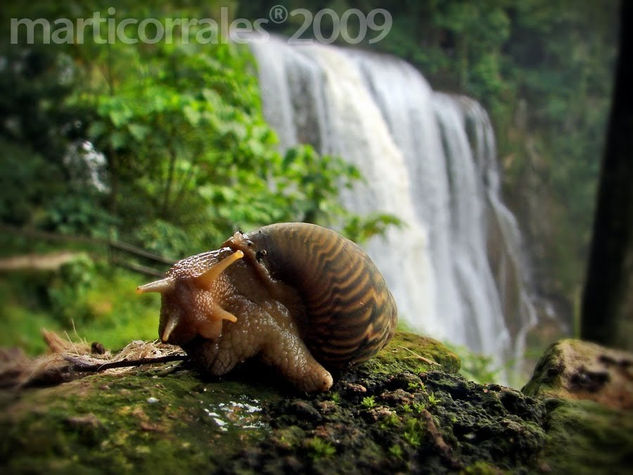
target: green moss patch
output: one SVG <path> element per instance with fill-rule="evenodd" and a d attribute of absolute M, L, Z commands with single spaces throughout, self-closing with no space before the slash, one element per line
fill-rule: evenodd
<path fill-rule="evenodd" d="M 494 384 L 477 384 L 456 374 L 459 360 L 435 341 L 400 333 L 379 356 L 336 376 L 332 391 L 316 394 L 298 393 L 268 368 L 254 362 L 224 378 L 206 378 L 183 363 L 156 365 L 118 373 L 98 374 L 50 388 L 22 390 L 18 392 L 0 391 L 0 473 L 271 473 L 503 473 L 566 473 L 625 472 L 632 465 L 633 425 L 630 412 L 613 410 L 595 403 L 530 397 L 516 390 Z"/>
<path fill-rule="evenodd" d="M 365 363 L 365 368 L 374 374 L 391 374 L 408 371 L 413 373 L 441 369 L 450 373 L 456 373 L 460 368 L 460 361 L 457 355 L 440 342 L 431 338 L 406 332 L 398 332 L 390 342 L 377 356 Z"/>
<path fill-rule="evenodd" d="M 0 471 L 7 473 L 81 473 L 102 472 L 106 466 L 108 472 L 172 473 L 214 470 L 244 443 L 261 437 L 269 429 L 262 417 L 260 400 L 247 394 L 258 393 L 258 397 L 275 398 L 277 393 L 266 388 L 233 381 L 220 382 L 202 381 L 198 374 L 189 370 L 171 371 L 173 367 L 164 365 L 156 368 L 115 375 L 96 375 L 52 388 L 26 390 L 16 394 L 4 393 L 2 398 L 3 414 L 0 420 L 0 431 L 3 435 L 0 445 Z"/>
<path fill-rule="evenodd" d="M 633 465 L 633 411 L 618 411 L 591 401 L 565 401 L 556 399 L 549 402 L 551 406 L 547 419 L 548 437 L 544 457 L 553 473 L 595 474 L 596 473 L 628 473 Z"/>

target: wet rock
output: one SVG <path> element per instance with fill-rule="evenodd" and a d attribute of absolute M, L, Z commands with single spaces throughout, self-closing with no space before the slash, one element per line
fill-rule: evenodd
<path fill-rule="evenodd" d="M 380 396 L 380 400 L 386 402 L 391 405 L 406 405 L 410 404 L 414 401 L 414 397 L 412 393 L 407 392 L 402 389 L 397 389 L 393 391 L 384 391 Z"/>
<path fill-rule="evenodd" d="M 308 401 L 297 399 L 292 399 L 294 400 L 281 402 L 281 410 L 287 415 L 293 415 L 308 423 L 317 422 L 321 422 L 322 417 L 318 410 Z"/>

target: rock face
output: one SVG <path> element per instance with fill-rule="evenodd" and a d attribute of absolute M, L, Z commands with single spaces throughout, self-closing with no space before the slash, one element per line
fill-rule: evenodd
<path fill-rule="evenodd" d="M 633 410 L 633 354 L 618 350 L 611 349 L 589 342 L 568 339 L 560 341 L 549 348 L 540 360 L 530 381 L 523 389 L 524 393 L 535 396 L 539 395 L 569 399 L 592 400 L 616 409 Z"/>
<path fill-rule="evenodd" d="M 0 472 L 5 473 L 82 473 L 86 472 L 185 473 L 370 473 L 397 472 L 434 473 L 461 472 L 470 473 L 529 472 L 620 473 L 628 469 L 633 458 L 633 413 L 590 401 L 569 400 L 543 393 L 533 382 L 533 396 L 498 385 L 480 385 L 458 376 L 459 359 L 437 341 L 401 332 L 377 357 L 336 377 L 332 391 L 308 395 L 297 392 L 265 367 L 254 364 L 222 379 L 207 379 L 183 363 L 168 363 L 129 369 L 114 369 L 50 387 L 0 391 Z"/>

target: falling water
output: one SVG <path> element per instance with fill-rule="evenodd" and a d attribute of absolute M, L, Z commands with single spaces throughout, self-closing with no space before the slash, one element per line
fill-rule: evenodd
<path fill-rule="evenodd" d="M 367 182 L 342 192 L 343 203 L 352 211 L 362 214 L 378 211 L 396 215 L 406 224 L 405 228 L 390 230 L 385 237 L 373 238 L 365 247 L 384 275 L 397 301 L 401 318 L 410 326 L 433 336 L 491 355 L 500 363 L 521 357 L 525 333 L 535 320 L 526 287 L 525 266 L 521 259 L 520 234 L 515 220 L 501 200 L 493 132 L 486 111 L 472 99 L 434 92 L 421 74 L 409 64 L 393 57 L 316 44 L 288 45 L 280 39 L 271 38 L 251 44 L 258 63 L 265 117 L 277 132 L 283 149 L 302 143 L 312 144 L 320 153 L 341 156 L 361 170 Z"/>

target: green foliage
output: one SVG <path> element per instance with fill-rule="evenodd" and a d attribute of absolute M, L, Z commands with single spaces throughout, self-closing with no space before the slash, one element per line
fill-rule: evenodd
<path fill-rule="evenodd" d="M 160 43 L 150 50 L 125 48 L 125 54 L 112 56 L 123 59 L 129 66 L 123 71 L 112 65 L 106 90 L 97 83 L 94 90 L 78 95 L 76 101 L 95 104 L 97 119 L 88 130 L 90 139 L 108 154 L 112 186 L 110 205 L 121 218 L 123 235 L 141 219 L 143 229 L 131 237 L 138 239 L 151 232 L 148 227 L 169 229 L 169 235 L 186 234 L 189 241 L 189 252 L 205 243 L 217 241 L 231 232 L 238 223 L 244 227 L 269 221 L 274 213 L 265 211 L 273 198 L 267 182 L 271 168 L 275 173 L 278 160 L 274 147 L 274 135 L 264 122 L 260 112 L 255 77 L 248 72 L 251 67 L 249 53 L 226 43 L 203 48 L 198 45 L 173 45 Z M 162 242 L 155 238 L 152 243 L 156 250 L 183 253 L 183 249 L 156 248 Z"/>
<path fill-rule="evenodd" d="M 142 224 L 133 231 L 133 241 L 143 243 L 144 248 L 150 251 L 168 256 L 181 256 L 186 254 L 190 248 L 191 244 L 191 239 L 190 235 L 186 230 L 162 219 L 158 218 L 152 222 L 147 222 Z"/>
<path fill-rule="evenodd" d="M 353 182 L 360 179 L 361 175 L 359 170 L 338 157 L 326 156 L 320 157 L 310 145 L 304 145 L 288 150 L 283 158 L 281 165 L 283 174 L 278 186 L 279 191 L 284 194 L 290 208 L 290 214 L 302 217 L 302 221 L 314 223 L 331 221 L 332 217 L 342 216 L 346 213 L 341 204 L 329 198 L 333 196 L 337 196 L 341 185 L 348 188 L 352 186 Z M 341 183 L 341 176 L 345 181 Z"/>
<path fill-rule="evenodd" d="M 501 368 L 496 367 L 491 356 L 473 352 L 466 347 L 447 344 L 448 347 L 458 355 L 461 362 L 460 373 L 467 379 L 478 382 L 480 384 L 494 383 L 498 382 L 501 372 Z"/>
<path fill-rule="evenodd" d="M 388 431 L 392 429 L 401 425 L 400 417 L 394 412 L 390 412 L 387 416 L 383 418 L 380 424 L 380 429 L 383 431 Z"/>
<path fill-rule="evenodd" d="M 65 264 L 58 273 L 18 273 L 7 279 L 0 280 L 0 296 L 4 302 L 0 310 L 0 346 L 20 346 L 33 355 L 46 349 L 39 330 L 43 328 L 67 335 L 74 340 L 98 341 L 110 349 L 118 349 L 135 339 L 156 339 L 157 318 L 159 310 L 159 301 L 148 296 L 138 296 L 133 292 L 139 281 L 138 276 L 123 270 L 113 269 L 102 262 L 94 262 L 81 254 L 77 259 Z"/>
<path fill-rule="evenodd" d="M 171 256 L 181 256 L 208 248 L 239 228 L 247 230 L 275 221 L 308 221 L 344 228 L 361 240 L 383 231 L 394 219 L 380 215 L 364 219 L 346 212 L 337 199 L 339 190 L 361 179 L 359 171 L 338 157 L 320 156 L 309 146 L 300 146 L 280 156 L 275 135 L 262 116 L 254 61 L 247 47 L 222 41 L 203 44 L 195 40 L 205 29 L 200 25 L 177 31 L 173 41 L 129 44 L 120 41 L 105 45 L 88 41 L 79 45 L 14 46 L 7 49 L 7 67 L 0 69 L 0 84 L 16 93 L 2 98 L 0 109 L 7 118 L 0 127 L 0 144 L 16 167 L 4 180 L 8 186 L 0 189 L 0 212 L 3 219 L 20 224 L 30 224 L 67 233 L 117 237 Z M 117 7 L 115 14 L 109 13 L 106 5 L 53 7 L 37 3 L 18 12 L 23 17 L 73 18 L 91 16 L 96 8 L 103 17 L 144 19 L 149 16 L 163 20 L 178 17 L 198 17 L 204 6 L 153 5 L 142 7 L 126 1 Z M 102 187 L 85 178 L 76 180 L 78 164 L 68 162 L 79 140 L 88 140 L 106 160 Z M 136 40 L 136 28 L 125 31 L 130 40 Z"/>
<path fill-rule="evenodd" d="M 55 173 L 54 167 L 41 156 L 25 148 L 7 141 L 4 137 L 0 137 L 0 148 L 4 152 L 2 172 L 0 176 L 0 216 L 3 222 L 16 223 L 27 223 L 35 219 L 36 215 L 47 205 L 42 198 L 46 190 L 45 183 L 46 177 Z"/>
<path fill-rule="evenodd" d="M 362 244 L 374 236 L 383 236 L 389 228 L 395 229 L 400 228 L 406 225 L 396 216 L 384 213 L 371 213 L 365 216 L 351 215 L 347 220 L 342 231 L 349 239 Z"/>
<path fill-rule="evenodd" d="M 92 316 L 88 304 L 85 299 L 87 293 L 92 286 L 96 270 L 93 261 L 86 256 L 81 255 L 62 266 L 47 287 L 47 292 L 53 314 L 62 327 L 71 328 L 74 322 L 85 322 L 90 320 Z"/>
<path fill-rule="evenodd" d="M 0 146 L 3 164 L 0 180 L 0 219 L 5 222 L 26 226 L 30 225 L 67 232 L 102 236 L 113 220 L 103 207 L 104 194 L 81 174 L 86 171 L 79 167 L 73 171 L 65 163 L 71 156 L 80 159 L 85 153 L 81 147 L 81 133 L 87 114 L 86 110 L 66 102 L 76 84 L 76 69 L 70 57 L 62 52 L 42 47 L 25 48 L 13 47 L 5 51 L 6 66 L 0 70 L 0 88 L 13 93 L 0 97 L 0 112 L 5 119 L 0 126 Z"/>

